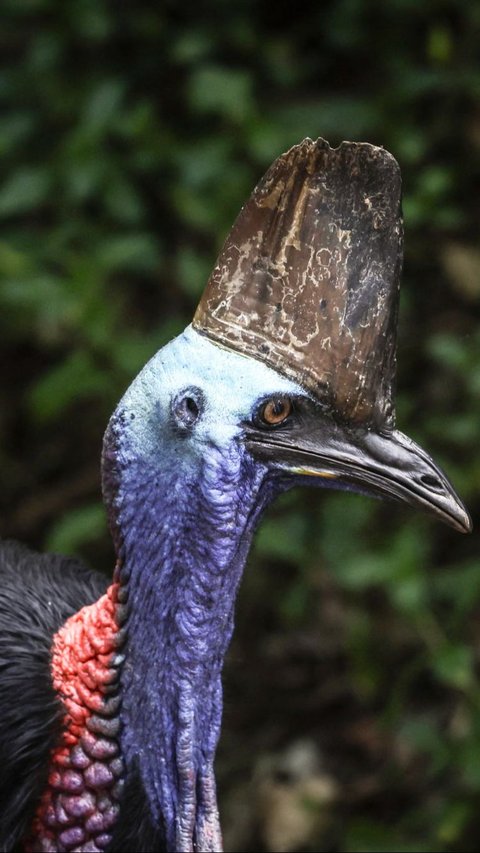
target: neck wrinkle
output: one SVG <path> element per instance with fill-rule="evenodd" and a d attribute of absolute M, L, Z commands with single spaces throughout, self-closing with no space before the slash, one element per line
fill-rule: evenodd
<path fill-rule="evenodd" d="M 227 459 L 212 449 L 196 478 L 164 473 L 161 478 L 130 466 L 123 483 L 118 506 L 117 524 L 121 539 L 119 578 L 121 588 L 120 599 L 127 599 L 126 634 L 126 659 L 121 671 L 122 703 L 122 748 L 128 766 L 137 765 L 156 824 L 164 826 L 168 850 L 219 850 L 221 843 L 213 771 L 213 761 L 219 734 L 222 710 L 221 670 L 233 629 L 235 597 L 262 502 L 260 498 L 263 470 L 246 466 L 238 453 Z"/>

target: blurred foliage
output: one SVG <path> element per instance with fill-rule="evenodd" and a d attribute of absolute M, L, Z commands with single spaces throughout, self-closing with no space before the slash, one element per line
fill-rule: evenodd
<path fill-rule="evenodd" d="M 103 428 L 120 394 L 148 357 L 187 324 L 230 224 L 259 176 L 275 156 L 305 136 L 365 140 L 386 146 L 398 158 L 403 171 L 406 255 L 399 343 L 399 424 L 445 466 L 476 519 L 480 504 L 480 255 L 478 245 L 480 157 L 480 6 L 467 0 L 389 0 L 331 0 L 306 6 L 203 0 L 188 8 L 172 2 L 88 0 L 3 0 L 1 13 L 0 140 L 0 344 L 3 366 L 0 398 L 1 535 L 26 539 L 32 546 L 79 552 L 106 571 L 113 561 L 100 503 L 98 464 Z M 252 804 L 248 831 L 231 809 L 252 770 L 255 755 L 280 748 L 299 735 L 311 735 L 339 792 L 327 822 L 316 823 L 302 850 L 475 850 L 480 842 L 480 692 L 478 680 L 480 593 L 479 534 L 464 538 L 426 519 L 349 494 L 290 494 L 270 512 L 261 530 L 241 594 L 238 629 L 227 674 L 225 732 L 218 764 L 230 845 L 247 849 L 273 849 Z"/>

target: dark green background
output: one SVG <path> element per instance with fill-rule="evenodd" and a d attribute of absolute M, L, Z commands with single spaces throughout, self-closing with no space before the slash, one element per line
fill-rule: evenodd
<path fill-rule="evenodd" d="M 81 553 L 90 563 L 108 571 L 113 560 L 98 488 L 102 429 L 122 392 L 148 357 L 188 323 L 220 246 L 243 201 L 272 159 L 305 136 L 362 140 L 384 145 L 398 158 L 403 172 L 406 249 L 399 336 L 398 422 L 444 466 L 477 520 L 480 503 L 480 191 L 480 5 L 470 0 L 328 0 L 309 5 L 220 0 L 196 3 L 89 0 L 3 0 L 0 9 L 0 159 L 0 345 L 2 364 L 0 395 L 1 535 L 23 539 L 34 547 Z M 227 669 L 224 732 L 218 765 L 223 818 L 229 848 L 361 851 L 476 850 L 480 841 L 480 694 L 477 671 L 480 642 L 480 534 L 464 537 L 424 517 L 359 497 L 303 491 L 288 497 L 270 512 L 259 533 L 240 596 L 237 631 Z"/>

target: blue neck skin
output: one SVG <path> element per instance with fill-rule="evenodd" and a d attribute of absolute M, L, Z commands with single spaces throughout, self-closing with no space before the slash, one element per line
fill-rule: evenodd
<path fill-rule="evenodd" d="M 152 391 L 152 362 L 130 389 L 111 420 L 104 443 L 104 490 L 119 559 L 117 575 L 127 595 L 126 657 L 121 676 L 122 710 L 122 750 L 127 767 L 138 766 L 155 824 L 164 829 L 168 851 L 221 850 L 221 838 L 216 801 L 213 761 L 219 734 L 222 710 L 221 674 L 224 657 L 232 635 L 236 594 L 256 524 L 264 507 L 282 488 L 269 477 L 266 467 L 253 461 L 239 440 L 238 413 L 230 414 L 236 428 L 210 429 L 206 412 L 203 439 L 180 436 L 168 424 L 166 386 L 173 375 L 170 364 L 155 364 L 156 374 L 162 376 L 160 404 Z M 248 361 L 205 343 L 219 359 Z M 244 379 L 249 398 L 258 394 L 251 376 Z M 274 376 L 281 392 L 289 383 Z M 220 417 L 212 404 L 211 423 Z M 228 401 L 223 403 L 224 420 L 228 420 Z M 269 369 L 253 365 L 256 373 Z M 210 387 L 207 381 L 203 386 L 207 397 Z M 194 339 L 197 361 L 199 345 Z M 144 400 L 147 387 L 150 403 Z M 215 376 L 212 388 L 219 385 Z"/>
<path fill-rule="evenodd" d="M 235 598 L 257 520 L 269 491 L 261 488 L 264 472 L 240 456 L 227 459 L 213 449 L 197 478 L 189 478 L 186 472 L 130 470 L 123 484 L 136 497 L 129 502 L 132 524 L 125 515 L 120 526 L 125 531 L 119 554 L 128 591 L 127 654 L 121 678 L 123 735 L 122 744 L 127 766 L 137 761 L 155 821 L 164 824 L 169 850 L 191 850 L 193 841 L 198 850 L 219 850 L 213 760 L 219 734 L 222 710 L 221 670 L 233 629 Z"/>

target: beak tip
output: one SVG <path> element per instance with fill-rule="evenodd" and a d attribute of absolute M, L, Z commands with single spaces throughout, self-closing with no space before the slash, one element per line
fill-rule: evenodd
<path fill-rule="evenodd" d="M 440 507 L 434 507 L 433 511 L 439 519 L 445 522 L 458 532 L 465 534 L 471 533 L 473 529 L 473 524 L 471 516 L 463 503 L 453 491 L 453 488 L 450 496 L 449 505 L 445 507 L 439 512 Z"/>
<path fill-rule="evenodd" d="M 463 507 L 463 511 L 459 517 L 459 528 L 461 533 L 467 534 L 471 533 L 473 529 L 473 523 L 472 519 L 470 515 Z"/>

